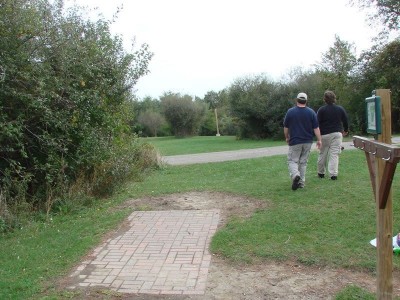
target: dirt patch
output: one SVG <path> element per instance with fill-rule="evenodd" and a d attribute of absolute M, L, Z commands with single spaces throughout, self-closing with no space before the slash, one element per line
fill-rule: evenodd
<path fill-rule="evenodd" d="M 340 269 L 309 267 L 293 262 L 278 263 L 274 262 L 263 262 L 250 265 L 234 264 L 214 255 L 209 270 L 205 295 L 198 296 L 194 295 L 181 296 L 173 295 L 127 295 L 99 289 L 86 291 L 85 299 L 139 299 L 143 300 L 156 299 L 193 299 L 197 300 L 220 299 L 333 299 L 335 294 L 348 285 L 357 285 L 375 294 L 377 278 L 368 273 L 358 272 Z M 260 209 L 268 209 L 269 202 L 224 193 L 206 192 L 190 192 L 192 193 L 176 194 L 164 196 L 129 200 L 125 202 L 124 206 L 133 208 L 137 210 L 193 210 L 220 209 L 220 226 L 224 226 L 231 217 L 242 218 L 248 218 L 256 211 Z M 400 283 L 399 274 L 394 274 L 394 294 L 400 296 Z"/>
<path fill-rule="evenodd" d="M 240 197 L 236 195 L 226 193 L 206 192 L 189 192 L 191 193 L 179 194 L 173 194 L 164 196 L 129 200 L 124 203 L 124 207 L 134 208 L 136 210 L 198 210 L 219 209 L 220 211 L 219 227 L 224 226 L 231 217 L 244 218 L 248 218 L 257 210 L 267 208 L 268 202 L 256 199 L 245 197 Z"/>

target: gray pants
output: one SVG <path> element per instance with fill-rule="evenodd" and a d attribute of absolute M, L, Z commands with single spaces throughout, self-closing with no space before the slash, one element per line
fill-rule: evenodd
<path fill-rule="evenodd" d="M 292 180 L 299 175 L 301 179 L 299 183 L 303 187 L 305 182 L 305 177 L 308 159 L 310 154 L 312 143 L 306 143 L 304 144 L 300 144 L 289 146 L 289 149 L 287 157 L 288 168 L 290 176 Z"/>
<path fill-rule="evenodd" d="M 327 169 L 330 176 L 338 176 L 339 155 L 341 151 L 341 146 L 343 137 L 341 132 L 334 132 L 326 135 L 322 135 L 322 146 L 319 153 L 317 165 L 318 173 L 325 174 Z"/>

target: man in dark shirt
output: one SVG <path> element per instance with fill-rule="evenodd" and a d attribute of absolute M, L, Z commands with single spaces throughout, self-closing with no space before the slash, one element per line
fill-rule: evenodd
<path fill-rule="evenodd" d="M 337 180 L 338 173 L 339 159 L 343 137 L 348 134 L 348 118 L 345 109 L 341 106 L 336 104 L 336 95 L 331 91 L 326 91 L 324 94 L 324 100 L 326 104 L 317 110 L 317 117 L 322 137 L 322 146 L 319 155 L 317 164 L 318 174 L 319 178 L 324 178 L 327 169 L 331 180 Z"/>
<path fill-rule="evenodd" d="M 296 190 L 304 187 L 307 164 L 314 136 L 315 135 L 317 139 L 316 145 L 318 149 L 321 147 L 321 137 L 316 114 L 312 109 L 306 106 L 307 100 L 307 95 L 304 93 L 298 93 L 296 100 L 296 105 L 288 110 L 285 116 L 284 123 L 284 133 L 286 141 L 289 146 L 287 158 L 288 168 L 292 183 L 292 190 Z"/>

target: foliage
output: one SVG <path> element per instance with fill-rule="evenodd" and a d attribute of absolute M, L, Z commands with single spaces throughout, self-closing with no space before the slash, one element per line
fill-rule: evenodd
<path fill-rule="evenodd" d="M 278 84 L 269 79 L 266 76 L 260 75 L 259 76 L 239 78 L 230 86 L 229 93 L 230 109 L 232 116 L 236 119 L 237 125 L 240 129 L 238 136 L 241 138 L 256 138 L 277 137 L 283 135 L 281 128 L 284 116 L 287 110 L 291 105 L 289 99 L 294 99 L 287 86 Z"/>
<path fill-rule="evenodd" d="M 171 135 L 171 131 L 167 122 L 166 121 L 162 111 L 161 104 L 160 100 L 151 98 L 150 96 L 147 96 L 142 99 L 133 101 L 133 108 L 135 113 L 134 117 L 130 121 L 131 130 L 136 133 L 140 136 L 166 136 Z"/>
<path fill-rule="evenodd" d="M 216 119 L 215 110 L 217 109 L 210 109 L 205 112 L 205 116 L 202 121 L 200 126 L 198 135 L 203 136 L 209 136 L 216 135 L 217 131 Z"/>
<path fill-rule="evenodd" d="M 321 77 L 324 90 L 330 90 L 334 91 L 337 97 L 337 103 L 345 108 L 349 116 L 350 129 L 355 133 L 360 133 L 364 131 L 364 104 L 362 95 L 366 96 L 370 94 L 370 90 L 367 94 L 359 93 L 360 86 L 356 79 L 357 75 L 358 62 L 355 52 L 355 46 L 352 44 L 345 41 L 341 40 L 339 36 L 335 36 L 335 40 L 332 46 L 322 56 L 321 62 L 316 65 L 316 71 Z"/>
<path fill-rule="evenodd" d="M 337 99 L 338 103 L 346 107 L 349 107 L 348 99 L 351 92 L 351 79 L 357 62 L 354 45 L 340 39 L 339 36 L 335 36 L 335 40 L 333 46 L 329 48 L 327 52 L 322 55 L 321 63 L 317 65 L 317 70 L 321 75 L 324 83 L 322 83 L 326 90 L 333 90 L 337 95 Z"/>
<path fill-rule="evenodd" d="M 165 122 L 165 118 L 161 115 L 161 113 L 150 110 L 144 112 L 140 114 L 138 118 L 138 122 L 148 131 L 148 135 L 152 136 L 157 137 L 157 133 Z"/>
<path fill-rule="evenodd" d="M 326 72 L 335 74 L 339 83 L 346 82 L 346 79 L 350 76 L 353 69 L 356 63 L 356 58 L 354 52 L 354 45 L 340 39 L 336 34 L 334 43 L 332 47 L 330 47 L 328 51 L 322 55 L 322 60 L 320 64 L 319 63 L 319 68 L 322 72 Z M 331 84 L 333 82 L 328 82 Z"/>
<path fill-rule="evenodd" d="M 202 134 L 206 135 L 208 132 L 208 135 L 213 135 L 217 133 L 216 122 L 216 118 L 218 118 L 218 125 L 219 133 L 223 135 L 234 135 L 238 132 L 238 128 L 234 125 L 233 119 L 230 112 L 229 101 L 229 95 L 227 89 L 224 89 L 218 92 L 210 91 L 206 93 L 203 100 L 208 106 L 210 111 L 213 111 L 207 114 L 207 118 L 205 120 L 205 124 L 202 125 Z M 211 120 L 214 119 L 214 121 Z"/>
<path fill-rule="evenodd" d="M 214 109 L 220 106 L 219 101 L 220 103 L 220 100 L 217 92 L 212 91 L 208 91 L 205 95 L 204 98 L 204 102 L 208 103 L 210 109 Z"/>
<path fill-rule="evenodd" d="M 398 133 L 400 129 L 399 118 L 399 86 L 397 76 L 399 67 L 398 50 L 399 36 L 398 36 L 400 25 L 400 2 L 397 0 L 350 0 L 351 5 L 357 5 L 364 9 L 370 9 L 368 14 L 370 26 L 376 27 L 378 23 L 375 20 L 380 20 L 383 27 L 380 35 L 374 41 L 375 43 L 370 50 L 364 52 L 359 59 L 358 74 L 353 85 L 353 95 L 370 95 L 372 91 L 379 88 L 390 89 L 392 94 L 391 96 L 392 102 L 392 130 Z M 353 115 L 356 119 L 354 123 L 358 123 L 358 128 L 364 130 L 365 126 L 365 109 L 362 105 L 358 105 L 357 109 L 352 111 Z M 391 33 L 398 38 L 391 42 L 387 42 L 388 38 Z M 354 103 L 356 103 L 355 97 L 353 97 Z M 352 104 L 351 108 L 356 107 Z"/>
<path fill-rule="evenodd" d="M 133 118 L 133 111 L 129 103 L 132 89 L 140 77 L 147 73 L 147 67 L 152 55 L 149 51 L 147 45 L 142 45 L 138 50 L 131 54 L 124 51 L 121 38 L 110 34 L 108 21 L 102 19 L 92 22 L 85 19 L 76 7 L 68 11 L 63 11 L 63 1 L 38 0 L 34 1 L 22 0 L 14 1 L 6 0 L 1 3 L 0 20 L 0 64 L 5 73 L 4 79 L 1 83 L 0 96 L 0 184 L 7 205 L 15 206 L 19 203 L 26 203 L 37 209 L 50 209 L 49 205 L 83 174 L 85 178 L 90 178 L 101 169 L 106 173 L 115 172 L 113 160 L 115 152 L 128 146 L 135 137 L 130 135 L 129 120 Z"/>
<path fill-rule="evenodd" d="M 116 147 L 110 147 L 108 159 L 99 162 L 88 172 L 81 173 L 71 188 L 76 191 L 72 195 L 83 194 L 92 195 L 98 197 L 106 197 L 112 195 L 122 184 L 128 180 L 141 180 L 144 174 L 147 170 L 156 168 L 161 164 L 159 155 L 157 151 L 152 145 L 141 142 L 138 138 L 132 139 L 128 138 L 127 142 L 123 141 Z"/>
<path fill-rule="evenodd" d="M 298 92 L 302 91 L 307 93 L 309 98 L 307 105 L 316 111 L 324 103 L 322 97 L 325 90 L 333 90 L 337 96 L 338 104 L 342 105 L 348 112 L 350 124 L 350 130 L 355 134 L 365 133 L 365 106 L 364 99 L 369 96 L 373 90 L 381 88 L 392 90 L 392 126 L 393 132 L 400 132 L 400 95 L 399 76 L 399 39 L 395 40 L 388 44 L 373 48 L 369 51 L 365 51 L 359 58 L 356 57 L 354 45 L 342 40 L 336 35 L 334 43 L 322 57 L 321 62 L 317 63 L 314 70 L 305 71 L 299 68 L 292 69 L 285 80 L 280 82 L 272 81 L 263 75 L 239 78 L 230 86 L 228 97 L 230 106 L 228 112 L 240 129 L 238 137 L 264 138 L 269 137 L 282 138 L 281 126 L 284 115 Z M 217 102 L 215 94 L 209 93 L 209 103 Z"/>
<path fill-rule="evenodd" d="M 290 79 L 283 83 L 287 85 L 291 95 L 290 99 L 294 99 L 299 92 L 305 92 L 308 96 L 307 106 L 308 106 L 316 111 L 323 104 L 322 97 L 323 94 L 326 89 L 325 85 L 324 87 L 323 77 L 320 72 L 313 70 L 304 70 L 297 68 L 291 71 L 290 75 Z"/>
<path fill-rule="evenodd" d="M 370 17 L 370 23 L 372 24 L 376 23 L 375 20 L 381 20 L 382 24 L 387 28 L 383 31 L 395 31 L 399 30 L 400 24 L 400 2 L 397 0 L 349 0 L 353 5 L 357 4 L 363 8 L 368 8 L 372 7 L 375 8 L 374 12 L 370 14 L 369 19 Z"/>
<path fill-rule="evenodd" d="M 198 133 L 201 123 L 202 122 L 206 112 L 206 107 L 204 103 L 200 101 L 193 101 L 191 96 L 187 95 L 182 96 L 178 93 L 179 94 L 169 93 L 165 93 L 160 99 L 163 113 L 167 121 L 170 125 L 173 132 L 175 136 L 181 137 L 190 136 Z"/>
<path fill-rule="evenodd" d="M 369 93 L 376 89 L 391 89 L 391 97 L 392 103 L 391 107 L 392 111 L 392 129 L 395 133 L 400 131 L 400 79 L 399 75 L 400 69 L 400 39 L 397 39 L 382 47 L 363 54 L 362 60 L 362 70 L 360 76 L 360 84 L 365 87 Z"/>

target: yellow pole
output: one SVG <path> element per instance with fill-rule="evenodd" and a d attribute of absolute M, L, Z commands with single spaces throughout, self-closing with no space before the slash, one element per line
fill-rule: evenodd
<path fill-rule="evenodd" d="M 220 136 L 219 129 L 218 119 L 217 112 L 217 108 L 214 109 L 215 114 L 216 122 L 217 133 L 216 136 Z"/>

